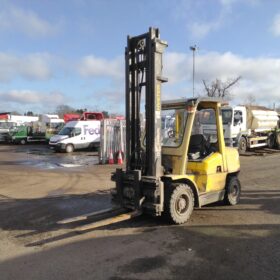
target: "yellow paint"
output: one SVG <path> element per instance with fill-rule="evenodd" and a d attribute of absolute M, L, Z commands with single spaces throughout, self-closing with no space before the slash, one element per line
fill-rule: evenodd
<path fill-rule="evenodd" d="M 230 173 L 238 172 L 240 168 L 239 156 L 237 150 L 233 148 L 225 147 L 223 131 L 222 117 L 220 113 L 221 103 L 216 101 L 200 101 L 199 106 L 204 109 L 211 108 L 215 110 L 216 116 L 218 147 L 218 151 L 200 160 L 189 160 L 187 155 L 192 128 L 198 103 L 194 106 L 194 110 L 189 112 L 185 127 L 184 135 L 182 143 L 179 147 L 163 147 L 162 151 L 163 155 L 168 155 L 171 161 L 173 174 L 167 175 L 172 181 L 176 181 L 186 179 L 191 181 L 197 190 L 198 194 L 216 191 L 222 191 L 225 187 L 227 174 Z M 178 112 L 176 115 L 176 132 L 179 131 L 182 126 L 180 111 L 185 110 L 185 103 L 182 102 L 182 106 L 181 108 L 176 104 Z"/>

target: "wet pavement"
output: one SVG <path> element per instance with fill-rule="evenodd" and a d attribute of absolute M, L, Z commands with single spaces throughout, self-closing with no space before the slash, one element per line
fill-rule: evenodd
<path fill-rule="evenodd" d="M 17 153 L 17 157 L 18 159 L 11 164 L 16 165 L 24 165 L 29 166 L 40 169 L 47 169 L 70 168 L 77 168 L 81 167 L 94 165 L 99 164 L 99 159 L 97 151 L 90 151 L 86 150 L 77 152 L 74 152 L 70 154 L 64 153 L 58 153 L 51 149 L 46 145 L 32 145 L 18 146 L 14 145 L 6 146 L 0 145 L 0 151 L 3 150 L 7 151 L 8 150 L 12 153 Z M 20 160 L 18 157 L 20 155 Z"/>

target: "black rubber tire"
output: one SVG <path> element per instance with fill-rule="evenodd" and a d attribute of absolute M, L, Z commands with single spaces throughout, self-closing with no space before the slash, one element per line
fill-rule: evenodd
<path fill-rule="evenodd" d="M 247 142 L 246 138 L 242 136 L 239 141 L 238 146 L 238 150 L 240 154 L 244 154 L 246 152 L 247 148 Z"/>
<path fill-rule="evenodd" d="M 165 197 L 165 215 L 169 222 L 176 224 L 182 224 L 186 222 L 190 217 L 193 211 L 194 205 L 194 195 L 192 190 L 190 186 L 189 186 L 185 184 L 178 183 L 180 184 L 172 184 L 170 187 L 167 191 Z M 184 208 L 182 209 L 178 209 L 182 207 Z"/>
<path fill-rule="evenodd" d="M 225 191 L 224 202 L 227 205 L 235 205 L 239 203 L 241 194 L 241 185 L 239 179 L 236 177 L 238 176 L 231 176 L 227 179 Z"/>
<path fill-rule="evenodd" d="M 21 145 L 25 145 L 27 143 L 26 139 L 21 139 L 20 142 Z"/>
<path fill-rule="evenodd" d="M 277 132 L 276 135 L 276 148 L 280 150 L 280 132 Z"/>
<path fill-rule="evenodd" d="M 67 144 L 65 148 L 66 153 L 72 153 L 74 150 L 74 146 L 71 144 Z"/>
<path fill-rule="evenodd" d="M 276 148 L 276 138 L 274 133 L 271 133 L 268 137 L 267 143 L 268 147 L 268 148 L 273 149 L 275 146 Z"/>

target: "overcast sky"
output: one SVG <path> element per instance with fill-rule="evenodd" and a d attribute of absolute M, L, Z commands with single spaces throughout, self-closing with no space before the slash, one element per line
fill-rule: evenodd
<path fill-rule="evenodd" d="M 254 96 L 259 104 L 270 106 L 274 103 L 280 107 L 280 1 L 276 0 L 173 0 L 66 0 L 24 0 L 0 0 L 0 111 L 18 111 L 22 113 L 31 110 L 37 113 L 51 112 L 62 103 L 77 108 L 87 108 L 91 110 L 107 110 L 111 112 L 124 112 L 124 51 L 127 35 L 138 35 L 147 31 L 150 26 L 159 27 L 162 39 L 169 42 L 164 58 L 164 75 L 170 79 L 163 87 L 164 98 L 192 97 L 192 54 L 188 47 L 195 44 L 200 47 L 196 55 L 196 94 L 203 94 L 202 79 L 210 82 L 216 78 L 227 80 L 241 75 L 242 79 L 233 89 L 234 103 L 243 103 L 249 94 Z"/>

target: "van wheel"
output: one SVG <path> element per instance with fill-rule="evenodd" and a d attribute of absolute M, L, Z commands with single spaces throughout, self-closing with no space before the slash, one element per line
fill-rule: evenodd
<path fill-rule="evenodd" d="M 67 153 L 72 153 L 74 150 L 74 146 L 71 144 L 67 144 L 65 150 Z"/>
<path fill-rule="evenodd" d="M 173 184 L 167 193 L 165 197 L 165 215 L 168 219 L 170 221 L 175 224 L 181 224 L 187 222 L 187 221 L 190 217 L 193 211 L 194 205 L 194 195 L 192 190 L 188 185 L 184 184 Z"/>
<path fill-rule="evenodd" d="M 225 191 L 224 201 L 226 205 L 235 205 L 240 201 L 241 189 L 241 185 L 239 179 L 238 180 L 237 176 L 230 176 L 227 180 Z"/>
<path fill-rule="evenodd" d="M 21 139 L 20 142 L 21 145 L 25 145 L 26 143 L 26 139 Z"/>
<path fill-rule="evenodd" d="M 241 137 L 239 141 L 238 148 L 238 150 L 240 154 L 244 154 L 246 152 L 247 148 L 247 141 L 245 137 Z"/>

